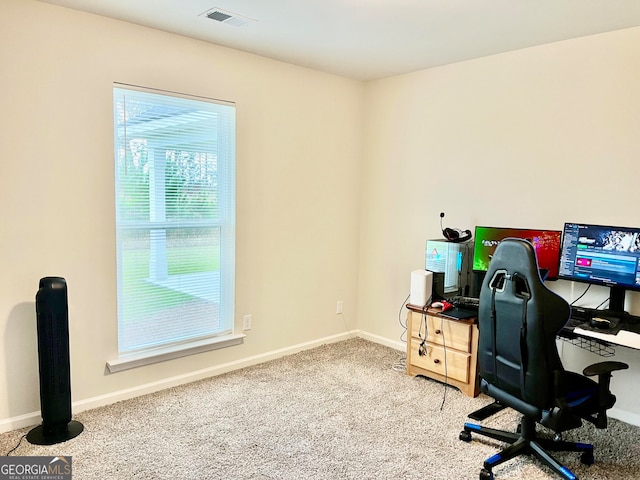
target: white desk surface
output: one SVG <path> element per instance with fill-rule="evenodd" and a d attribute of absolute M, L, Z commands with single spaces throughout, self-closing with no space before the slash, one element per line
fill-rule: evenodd
<path fill-rule="evenodd" d="M 574 333 L 584 336 L 602 340 L 610 343 L 629 347 L 631 348 L 640 349 L 640 334 L 625 330 L 621 330 L 615 335 L 596 331 L 583 329 L 579 327 L 575 327 Z"/>

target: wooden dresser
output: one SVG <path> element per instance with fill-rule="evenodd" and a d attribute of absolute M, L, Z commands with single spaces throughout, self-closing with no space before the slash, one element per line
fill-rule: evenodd
<path fill-rule="evenodd" d="M 479 384 L 477 364 L 478 332 L 476 319 L 454 320 L 446 318 L 440 315 L 440 309 L 434 309 L 428 308 L 424 310 L 421 307 L 407 304 L 408 311 L 407 324 L 408 328 L 407 341 L 407 374 L 415 376 L 420 375 L 434 379 L 456 387 L 466 395 L 474 397 L 479 394 Z"/>

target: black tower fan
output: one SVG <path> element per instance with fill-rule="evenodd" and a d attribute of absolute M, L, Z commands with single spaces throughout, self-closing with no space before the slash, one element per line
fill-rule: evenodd
<path fill-rule="evenodd" d="M 66 441 L 79 435 L 84 428 L 82 424 L 71 419 L 71 398 L 67 288 L 65 279 L 58 277 L 45 277 L 40 280 L 39 289 L 36 295 L 36 302 L 38 349 L 42 424 L 28 432 L 27 439 L 30 443 L 40 445 L 50 445 Z"/>

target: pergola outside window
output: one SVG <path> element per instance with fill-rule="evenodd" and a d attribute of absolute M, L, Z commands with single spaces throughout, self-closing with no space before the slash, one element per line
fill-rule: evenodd
<path fill-rule="evenodd" d="M 235 176 L 235 108 L 233 104 L 122 85 L 114 87 L 118 305 L 118 348 L 120 355 L 232 333 L 234 312 Z"/>

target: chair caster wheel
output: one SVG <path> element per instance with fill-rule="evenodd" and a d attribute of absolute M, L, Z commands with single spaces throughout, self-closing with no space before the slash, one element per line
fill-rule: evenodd
<path fill-rule="evenodd" d="M 482 480 L 494 480 L 494 476 L 492 472 L 484 468 L 480 471 L 479 479 Z"/>
<path fill-rule="evenodd" d="M 459 439 L 466 442 L 470 442 L 471 440 L 471 433 L 466 431 L 467 430 L 462 430 L 459 435 Z"/>
<path fill-rule="evenodd" d="M 583 464 L 589 466 L 593 464 L 594 464 L 594 456 L 592 451 L 586 451 L 581 454 L 580 461 Z"/>

